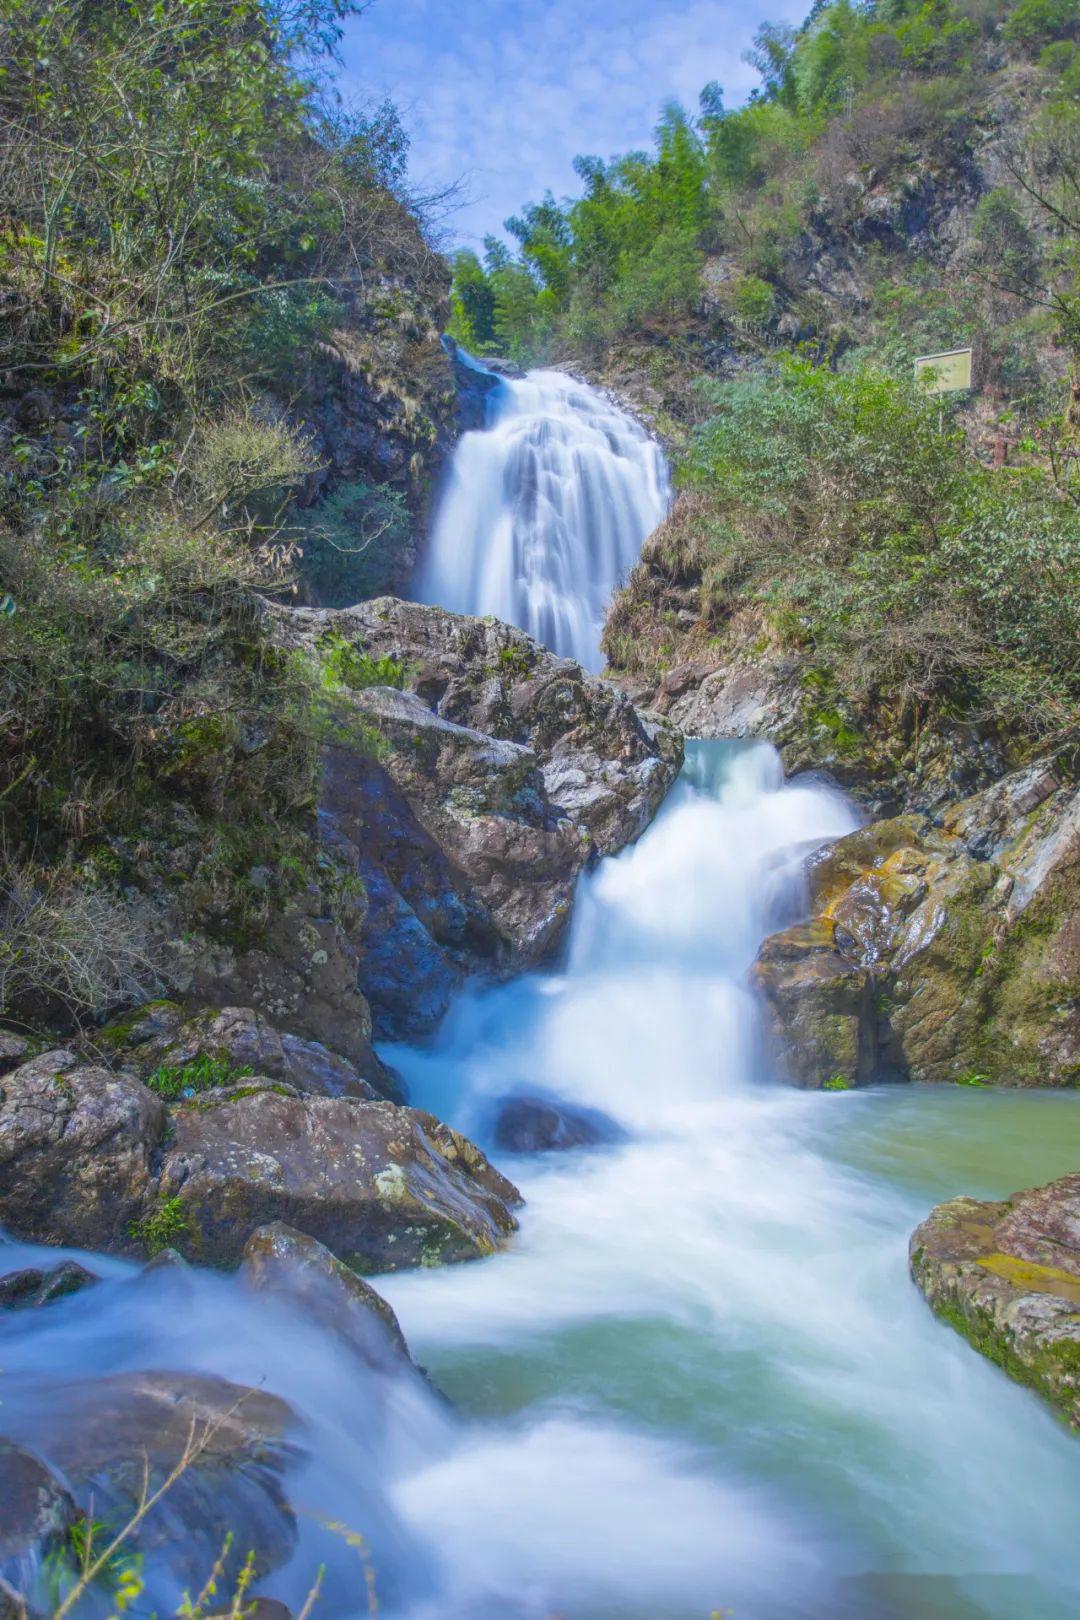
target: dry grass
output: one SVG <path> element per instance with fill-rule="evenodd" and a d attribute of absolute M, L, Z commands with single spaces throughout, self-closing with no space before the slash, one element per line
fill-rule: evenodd
<path fill-rule="evenodd" d="M 58 1008 L 70 1019 L 81 1020 L 118 1004 L 148 997 L 160 987 L 154 949 L 145 928 L 122 902 L 103 892 L 87 889 L 69 871 L 35 868 L 0 855 L 0 1015 L 15 1019 L 21 1014 L 54 1014 Z"/>

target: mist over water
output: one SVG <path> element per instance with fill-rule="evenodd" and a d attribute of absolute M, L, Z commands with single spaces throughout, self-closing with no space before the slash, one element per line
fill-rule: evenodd
<path fill-rule="evenodd" d="M 428 550 L 415 584 L 417 599 L 466 614 L 492 614 L 523 629 L 557 653 L 594 670 L 601 666 L 600 634 L 611 596 L 638 558 L 645 537 L 663 520 L 670 496 L 663 451 L 639 425 L 596 390 L 557 371 L 533 371 L 524 379 L 502 379 L 489 398 L 487 428 L 465 434 L 454 451 Z"/>

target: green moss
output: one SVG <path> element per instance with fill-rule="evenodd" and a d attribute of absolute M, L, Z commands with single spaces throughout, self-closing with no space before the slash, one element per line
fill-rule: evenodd
<path fill-rule="evenodd" d="M 136 1028 L 144 1022 L 148 1014 L 152 1014 L 155 1010 L 166 1009 L 179 1013 L 180 1009 L 178 1004 L 166 998 L 143 1003 L 128 1014 L 113 1020 L 95 1035 L 95 1043 L 110 1050 L 117 1050 L 128 1045 L 131 1035 Z"/>
<path fill-rule="evenodd" d="M 166 1101 L 175 1101 L 209 1090 L 224 1087 L 250 1076 L 253 1072 L 249 1065 L 234 1066 L 227 1055 L 216 1056 L 204 1051 L 187 1063 L 171 1064 L 163 1061 L 146 1078 L 145 1085 Z"/>
<path fill-rule="evenodd" d="M 952 1300 L 930 1299 L 935 1315 L 961 1335 L 973 1348 L 1017 1382 L 1033 1390 L 1049 1402 L 1066 1421 L 1076 1425 L 1075 1408 L 1076 1394 L 1069 1384 L 1080 1372 L 1080 1341 L 1054 1341 L 1019 1350 L 1009 1335 L 1000 1328 L 988 1312 L 974 1306 L 964 1310 Z"/>
<path fill-rule="evenodd" d="M 842 1075 L 837 1074 L 824 1082 L 821 1089 L 825 1091 L 835 1092 L 846 1091 L 853 1089 L 851 1082 Z"/>
<path fill-rule="evenodd" d="M 180 1242 L 191 1237 L 194 1229 L 191 1214 L 180 1197 L 159 1200 L 155 1208 L 140 1220 L 129 1222 L 128 1236 L 142 1246 L 147 1255 L 152 1257 L 166 1248 L 177 1246 Z"/>
<path fill-rule="evenodd" d="M 207 1095 L 186 1105 L 197 1112 L 207 1112 L 236 1101 L 267 1093 L 284 1097 L 291 1097 L 295 1093 L 285 1084 L 271 1084 L 252 1086 L 231 1086 L 219 1096 Z"/>
<path fill-rule="evenodd" d="M 387 656 L 373 658 L 354 643 L 333 631 L 319 638 L 318 648 L 324 683 L 328 690 L 340 689 L 359 690 L 373 686 L 386 686 L 401 690 L 404 685 L 406 669 L 404 664 Z"/>
<path fill-rule="evenodd" d="M 529 673 L 535 664 L 535 657 L 527 647 L 517 644 L 511 644 L 500 648 L 498 655 L 498 664 L 500 673 L 524 675 Z"/>

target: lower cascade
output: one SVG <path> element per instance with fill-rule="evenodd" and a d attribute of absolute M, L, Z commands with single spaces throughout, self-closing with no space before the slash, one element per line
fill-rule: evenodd
<path fill-rule="evenodd" d="M 785 781 L 767 745 L 690 744 L 682 779 L 641 841 L 585 878 L 565 966 L 460 999 L 434 1047 L 387 1049 L 416 1101 L 491 1145 L 509 1099 L 590 1121 L 598 1141 L 538 1157 L 492 1152 L 527 1195 L 520 1236 L 508 1251 L 483 1262 L 379 1278 L 415 1354 L 449 1402 L 411 1369 L 362 1368 L 320 1320 L 210 1272 L 93 1259 L 98 1287 L 11 1318 L 0 1379 L 5 1433 L 33 1451 L 63 1422 L 78 1431 L 93 1379 L 182 1373 L 230 1379 L 297 1415 L 280 1463 L 254 1462 L 233 1505 L 243 1526 L 276 1491 L 276 1465 L 296 1514 L 293 1552 L 261 1589 L 299 1611 L 319 1565 L 327 1570 L 314 1615 L 372 1614 L 364 1570 L 390 1620 L 702 1620 L 713 1611 L 758 1620 L 1053 1620 L 1076 1611 L 1075 1520 L 1080 1453 L 1056 1420 L 936 1324 L 906 1278 L 904 1239 L 930 1199 L 962 1180 L 998 1194 L 1030 1168 L 1033 1178 L 1068 1166 L 1067 1097 L 895 1087 L 825 1097 L 772 1085 L 746 972 L 763 936 L 801 913 L 804 856 L 856 824 L 846 800 L 822 784 Z M 148 1550 L 145 1573 L 160 1613 L 197 1577 L 177 1564 L 180 1527 Z M 57 1252 L 6 1243 L 0 1269 L 54 1261 Z"/>
<path fill-rule="evenodd" d="M 637 560 L 644 538 L 664 519 L 669 499 L 668 473 L 662 450 L 635 421 L 593 388 L 560 372 L 538 370 L 521 379 L 501 378 L 488 397 L 486 428 L 464 434 L 452 459 L 426 559 L 415 586 L 418 599 L 460 612 L 495 616 L 521 628 L 562 656 L 572 657 L 588 669 L 599 669 L 601 625 L 613 592 Z"/>

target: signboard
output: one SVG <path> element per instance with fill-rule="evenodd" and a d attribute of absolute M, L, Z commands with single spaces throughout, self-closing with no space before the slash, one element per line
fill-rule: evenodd
<path fill-rule="evenodd" d="M 970 347 L 916 358 L 914 365 L 916 377 L 925 377 L 928 391 L 934 395 L 969 390 L 972 386 L 972 364 L 973 352 Z"/>

